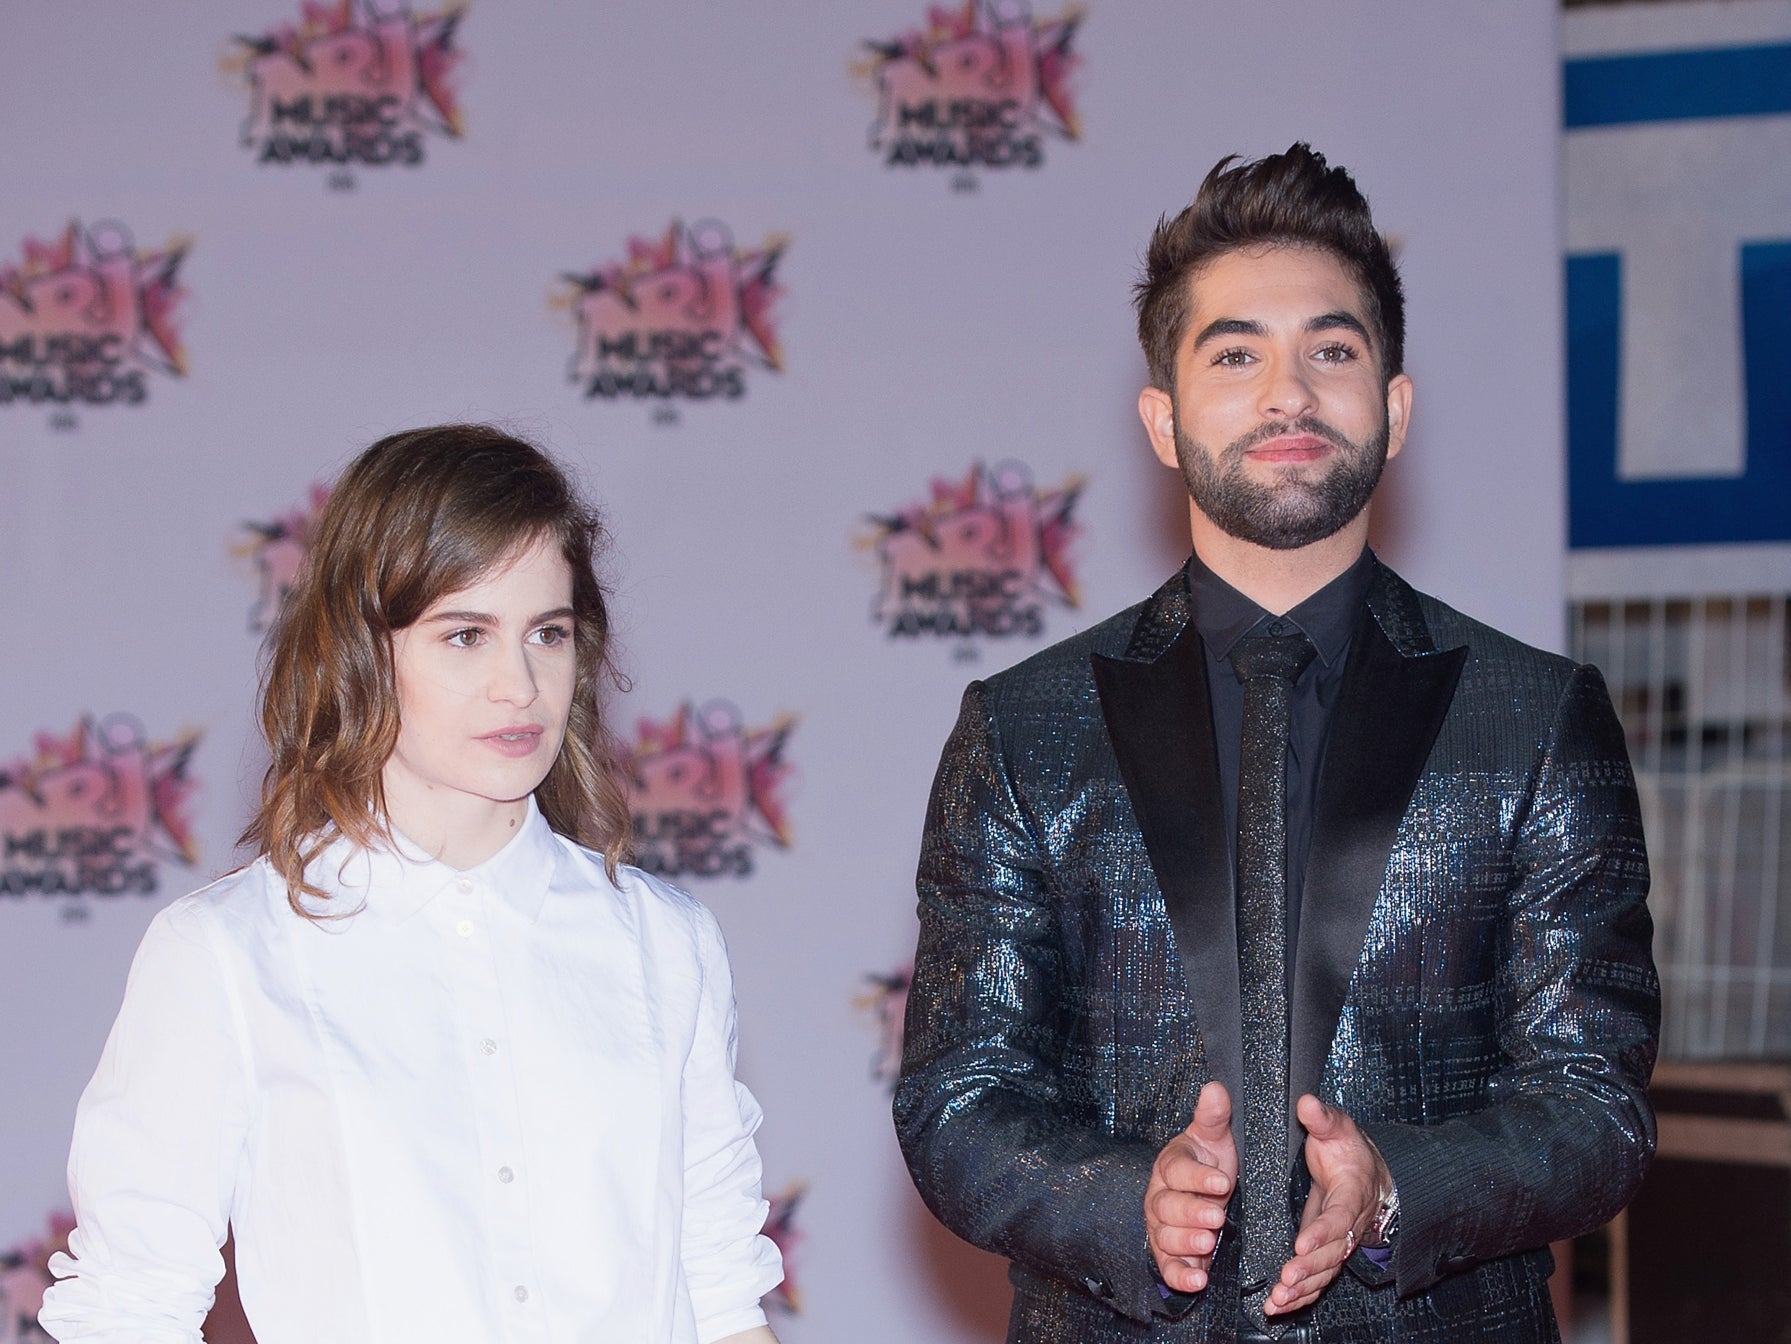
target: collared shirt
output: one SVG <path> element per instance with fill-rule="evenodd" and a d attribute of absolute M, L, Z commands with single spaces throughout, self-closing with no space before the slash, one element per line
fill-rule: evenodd
<path fill-rule="evenodd" d="M 1290 978 L 1294 966 L 1303 884 L 1325 740 L 1342 681 L 1347 652 L 1365 601 L 1375 558 L 1366 548 L 1349 569 L 1283 615 L 1274 615 L 1218 577 L 1195 556 L 1190 557 L 1187 572 L 1196 629 L 1203 642 L 1223 801 L 1235 872 L 1238 794 L 1244 692 L 1230 661 L 1231 649 L 1246 635 L 1282 635 L 1303 631 L 1318 651 L 1295 685 L 1292 704 L 1288 772 L 1287 965 Z"/>
<path fill-rule="evenodd" d="M 233 1227 L 241 1299 L 261 1344 L 490 1344 L 494 1341 L 707 1341 L 764 1323 L 757 1299 L 782 1279 L 779 1252 L 764 1236 L 755 1102 L 734 1079 L 734 1007 L 725 950 L 714 918 L 689 896 L 631 868 L 612 885 L 598 857 L 553 833 L 532 803 L 525 824 L 496 856 L 462 873 L 413 852 L 367 852 L 338 841 L 307 872 L 331 897 L 313 907 L 346 917 L 311 923 L 288 909 L 286 888 L 264 859 L 170 906 L 153 921 L 134 962 L 122 1009 L 78 1112 L 69 1176 L 78 1221 L 40 1318 L 56 1339 L 196 1344 L 222 1265 L 217 1247 Z"/>

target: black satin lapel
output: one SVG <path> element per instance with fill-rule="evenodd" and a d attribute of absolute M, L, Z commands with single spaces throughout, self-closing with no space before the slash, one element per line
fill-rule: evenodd
<path fill-rule="evenodd" d="M 1291 1024 L 1290 1099 L 1318 1090 L 1353 971 L 1359 959 L 1398 829 L 1450 705 L 1467 650 L 1463 648 L 1408 657 L 1397 650 L 1366 610 L 1353 638 L 1323 760 L 1302 896 Z"/>
<path fill-rule="evenodd" d="M 1093 655 L 1093 672 L 1111 742 L 1168 914 L 1207 1056 L 1208 1071 L 1236 1096 L 1241 1074 L 1240 1014 L 1233 887 L 1201 641 L 1190 623 L 1160 655 L 1150 662 Z"/>

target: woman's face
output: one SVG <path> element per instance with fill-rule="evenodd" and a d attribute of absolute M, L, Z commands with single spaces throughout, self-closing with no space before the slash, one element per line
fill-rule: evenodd
<path fill-rule="evenodd" d="M 393 634 L 393 650 L 400 718 L 399 737 L 382 775 L 389 819 L 401 832 L 451 862 L 450 849 L 462 849 L 461 858 L 477 863 L 494 851 L 525 810 L 527 797 L 547 775 L 564 738 L 576 677 L 570 566 L 551 541 L 534 543 L 468 587 L 441 597 L 412 625 Z"/>

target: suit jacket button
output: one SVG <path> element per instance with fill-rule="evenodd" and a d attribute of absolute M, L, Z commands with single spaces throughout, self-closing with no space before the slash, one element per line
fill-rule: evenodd
<path fill-rule="evenodd" d="M 1083 1281 L 1083 1285 L 1090 1294 L 1101 1299 L 1111 1298 L 1112 1288 L 1103 1280 L 1094 1276 L 1088 1276 Z"/>

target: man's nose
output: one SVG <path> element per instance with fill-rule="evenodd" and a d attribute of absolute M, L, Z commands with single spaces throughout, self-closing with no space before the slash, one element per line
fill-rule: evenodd
<path fill-rule="evenodd" d="M 1277 359 L 1272 364 L 1264 384 L 1258 410 L 1265 419 L 1290 420 L 1312 413 L 1316 406 L 1316 397 L 1307 371 L 1296 359 Z"/>

